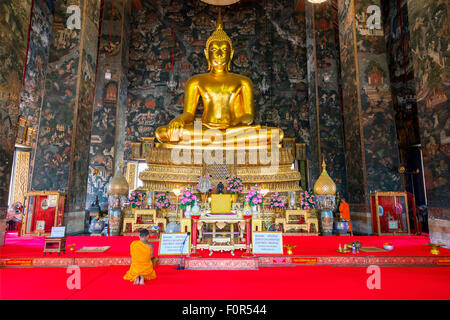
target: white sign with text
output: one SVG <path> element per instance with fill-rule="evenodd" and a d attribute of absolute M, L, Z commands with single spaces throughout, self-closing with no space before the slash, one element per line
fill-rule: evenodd
<path fill-rule="evenodd" d="M 255 254 L 283 254 L 283 241 L 281 232 L 273 232 L 267 231 L 269 232 L 253 232 L 252 236 L 253 252 Z"/>
<path fill-rule="evenodd" d="M 181 254 L 185 255 L 189 254 L 190 250 L 189 243 L 190 245 L 190 236 L 186 233 L 162 233 L 161 235 L 159 247 L 159 255 L 179 255 Z"/>

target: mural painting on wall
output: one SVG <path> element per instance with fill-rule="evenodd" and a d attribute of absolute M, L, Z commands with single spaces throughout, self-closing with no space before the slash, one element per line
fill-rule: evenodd
<path fill-rule="evenodd" d="M 393 109 L 386 57 L 386 46 L 383 32 L 367 32 L 369 17 L 364 14 L 370 6 L 374 6 L 374 2 L 366 0 L 360 1 L 344 1 L 340 6 L 340 26 L 345 26 L 342 31 L 341 48 L 342 64 L 347 66 L 345 58 L 346 38 L 352 39 L 351 49 L 356 44 L 357 59 L 359 75 L 358 79 L 345 78 L 349 70 L 342 70 L 343 80 L 344 102 L 352 93 L 356 99 L 357 93 L 353 91 L 359 87 L 360 101 L 360 107 L 357 100 L 352 103 L 347 103 L 347 107 L 344 113 L 346 129 L 347 153 L 353 153 L 350 148 L 354 148 L 353 143 L 358 139 L 363 142 L 357 144 L 362 148 L 363 156 L 351 155 L 347 162 L 347 168 L 352 168 L 356 161 L 361 161 L 364 178 L 360 176 L 359 184 L 352 184 L 352 188 L 359 188 L 363 186 L 369 190 L 401 190 L 401 179 L 396 170 L 399 165 L 399 156 Z M 366 194 L 362 203 L 367 203 L 368 199 Z M 379 2 L 375 2 L 379 11 Z M 354 52 L 351 58 L 355 62 Z M 358 134 L 353 136 L 354 129 Z M 350 88 L 346 81 L 350 81 Z M 352 120 L 355 124 L 349 124 Z M 353 20 L 353 9 L 355 14 Z M 379 24 L 377 28 L 382 28 Z M 353 38 L 355 32 L 356 39 Z M 351 112 L 355 112 L 352 116 Z"/>
<path fill-rule="evenodd" d="M 47 70 L 50 38 L 53 22 L 52 8 L 48 8 L 48 2 L 41 0 L 36 0 L 33 5 L 32 20 L 32 24 L 30 30 L 30 38 L 28 52 L 27 65 L 24 82 L 21 93 L 20 102 L 20 114 L 30 121 L 30 125 L 34 128 L 36 133 L 39 131 L 39 121 L 42 104 L 42 94 L 45 84 L 45 75 Z M 32 156 L 31 157 L 28 183 L 30 184 L 35 155 L 37 134 L 35 134 L 33 138 Z"/>
<path fill-rule="evenodd" d="M 414 79 L 414 71 L 412 62 L 409 31 L 408 10 L 407 2 L 399 0 L 388 2 L 382 2 L 383 16 L 385 19 L 384 28 L 388 57 L 389 74 L 396 122 L 397 132 L 400 146 L 405 147 L 420 144 L 420 140 Z M 402 158 L 404 163 L 407 156 L 403 153 Z M 401 148 L 399 151 L 404 153 L 406 149 Z"/>
<path fill-rule="evenodd" d="M 381 21 L 380 1 L 364 0 L 354 2 L 357 22 L 360 16 L 360 24 L 357 23 L 356 33 L 357 37 L 359 72 L 359 79 L 361 88 L 362 124 L 364 132 L 364 142 L 367 178 L 367 185 L 370 190 L 402 191 L 401 176 L 395 171 L 400 165 L 400 161 L 395 123 L 395 112 L 393 107 L 386 51 L 386 43 L 381 22 L 376 26 L 374 20 L 370 21 L 370 17 L 365 14 L 369 11 L 371 6 L 377 9 L 371 12 L 371 16 L 378 14 Z"/>
<path fill-rule="evenodd" d="M 83 48 L 81 60 L 81 74 L 77 74 L 80 79 L 78 91 L 78 107 L 76 121 L 76 130 L 74 140 L 72 165 L 69 186 L 69 211 L 84 209 L 86 198 L 86 192 L 88 176 L 90 142 L 90 138 L 92 127 L 92 116 L 95 93 L 95 76 L 97 59 L 98 39 L 98 24 L 99 2 L 95 0 L 88 0 L 86 12 L 94 13 L 94 16 L 85 16 L 83 38 L 82 40 Z M 87 10 L 92 6 L 97 6 L 95 10 Z"/>
<path fill-rule="evenodd" d="M 115 0 L 113 9 L 110 3 L 106 3 L 103 13 L 103 19 L 102 34 L 100 38 L 98 63 L 97 78 L 90 145 L 89 170 L 87 182 L 87 192 L 85 204 L 86 208 L 94 201 L 97 195 L 102 208 L 107 207 L 107 185 L 114 172 L 114 162 L 117 149 L 123 149 L 125 130 L 121 122 L 125 122 L 125 115 L 119 109 L 125 109 L 126 91 L 118 94 L 118 86 L 127 88 L 125 59 L 128 51 L 126 36 L 128 25 L 124 20 L 127 16 L 123 1 Z M 111 73 L 111 80 L 105 79 L 105 72 L 108 68 Z M 122 82 L 125 76 L 125 85 Z M 123 107 L 120 105 L 122 100 Z"/>
<path fill-rule="evenodd" d="M 143 136 L 153 136 L 156 128 L 166 124 L 183 110 L 184 87 L 187 80 L 195 73 L 207 72 L 207 64 L 203 51 L 207 39 L 214 30 L 217 17 L 217 8 L 193 0 L 168 4 L 143 1 L 145 11 L 133 11 L 130 44 L 130 61 L 128 73 L 129 83 L 127 101 L 127 145 Z M 295 13 L 291 0 L 267 2 L 265 10 L 265 38 L 264 49 L 262 43 L 262 7 L 260 1 L 249 1 L 224 8 L 222 15 L 225 30 L 232 40 L 235 52 L 231 71 L 250 77 L 254 84 L 255 100 L 255 122 L 280 127 L 285 131 L 285 135 L 296 137 L 299 142 L 309 143 L 306 73 L 306 55 L 304 21 L 304 15 Z M 168 91 L 166 83 L 169 79 L 172 66 L 172 28 L 175 32 L 174 63 L 174 73 L 178 86 L 173 92 Z M 271 92 L 265 96 L 260 93 L 258 86 L 263 77 L 263 52 L 265 56 L 265 68 L 270 80 Z M 200 102 L 198 114 L 203 110 Z"/>
<path fill-rule="evenodd" d="M 341 65 L 346 67 L 341 69 L 342 95 L 342 99 L 344 103 L 343 113 L 345 137 L 345 156 L 347 171 L 347 186 L 349 203 L 356 203 L 361 204 L 366 202 L 364 170 L 364 164 L 362 156 L 361 133 L 361 129 L 359 115 L 358 89 L 356 76 L 355 54 L 353 30 L 353 13 L 352 0 L 338 1 L 339 38 L 340 44 L 340 53 Z"/>
<path fill-rule="evenodd" d="M 69 166 L 71 151 L 74 110 L 76 103 L 76 91 L 77 79 L 76 75 L 78 71 L 79 55 L 80 30 L 76 29 L 71 30 L 65 27 L 67 1 L 56 2 L 53 27 L 50 41 L 49 58 L 45 83 L 45 89 L 43 98 L 37 143 L 31 187 L 32 190 L 56 190 L 68 188 Z"/>
<path fill-rule="evenodd" d="M 26 0 L 22 1 L 0 1 L 0 33 L 1 37 L 0 54 L 0 160 L 0 207 L 7 207 L 7 198 L 14 149 L 16 130 L 15 130 L 19 115 L 19 102 L 26 57 L 28 33 L 31 8 L 31 0 Z"/>
<path fill-rule="evenodd" d="M 310 171 L 314 180 L 320 175 L 321 169 L 319 165 L 322 159 L 326 160 L 330 175 L 336 183 L 339 194 L 345 197 L 347 193 L 342 114 L 340 103 L 340 91 L 338 87 L 338 67 L 339 53 L 335 35 L 336 31 L 333 26 L 333 6 L 325 5 L 313 9 L 313 5 L 307 4 L 307 17 L 309 21 L 307 28 L 312 31 L 307 33 L 307 47 L 309 75 L 310 111 L 311 147 L 314 170 Z M 317 84 L 318 102 L 315 97 L 316 67 L 317 69 Z M 320 134 L 320 155 L 314 144 L 316 144 Z M 311 28 L 314 20 L 314 34 Z M 316 45 L 314 52 L 314 40 Z M 317 63 L 314 58 L 315 52 Z M 319 124 L 318 131 L 316 128 Z"/>
<path fill-rule="evenodd" d="M 434 207 L 448 207 L 449 181 L 448 159 L 450 154 L 450 136 L 448 132 L 450 125 L 448 98 L 450 93 L 448 75 L 445 70 L 448 65 L 445 54 L 448 44 L 448 3 L 444 0 L 431 1 L 433 2 L 407 1 L 409 16 L 410 42 L 415 79 L 415 85 L 417 97 L 419 120 L 421 131 L 421 142 L 423 149 L 427 195 L 429 206 Z"/>

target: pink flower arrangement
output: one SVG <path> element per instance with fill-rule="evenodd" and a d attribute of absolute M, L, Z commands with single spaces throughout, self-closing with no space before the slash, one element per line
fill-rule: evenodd
<path fill-rule="evenodd" d="M 159 192 L 156 194 L 156 198 L 155 205 L 158 209 L 165 209 L 170 207 L 171 205 L 171 203 L 168 197 L 168 192 L 163 193 Z"/>
<path fill-rule="evenodd" d="M 230 176 L 232 177 L 227 178 L 227 191 L 228 191 L 233 194 L 242 192 L 243 185 L 242 180 L 241 178 L 235 175 Z"/>
<path fill-rule="evenodd" d="M 195 192 L 189 184 L 188 187 L 181 190 L 180 199 L 180 208 L 183 209 L 187 207 L 188 206 L 192 206 L 198 198 L 195 193 Z"/>
<path fill-rule="evenodd" d="M 128 199 L 130 204 L 132 208 L 141 207 L 141 206 L 143 203 L 143 199 L 145 196 L 145 192 L 142 192 L 137 190 L 132 190 Z"/>
<path fill-rule="evenodd" d="M 263 197 L 261 193 L 261 189 L 256 185 L 255 185 L 248 191 L 246 196 L 246 200 L 250 206 L 254 206 L 258 205 L 262 206 L 263 202 Z"/>
<path fill-rule="evenodd" d="M 271 195 L 270 204 L 270 208 L 283 208 L 285 207 L 285 203 L 284 199 L 280 196 L 278 192 L 275 192 L 275 193 Z"/>
<path fill-rule="evenodd" d="M 305 191 L 300 193 L 300 201 L 301 209 L 304 210 L 312 209 L 316 208 L 317 204 L 316 203 L 316 199 L 313 193 L 308 193 L 308 191 Z"/>

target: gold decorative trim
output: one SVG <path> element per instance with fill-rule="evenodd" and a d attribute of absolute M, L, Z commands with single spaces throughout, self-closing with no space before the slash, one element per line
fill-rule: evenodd
<path fill-rule="evenodd" d="M 138 168 L 137 163 L 133 162 L 128 162 L 127 164 L 126 175 L 126 179 L 128 183 L 129 187 L 129 190 L 132 190 L 136 189 L 136 180 L 137 170 Z"/>
<path fill-rule="evenodd" d="M 16 151 L 16 160 L 14 172 L 13 189 L 13 203 L 20 202 L 23 206 L 24 204 L 27 193 L 28 181 L 28 176 L 30 156 L 30 152 Z"/>

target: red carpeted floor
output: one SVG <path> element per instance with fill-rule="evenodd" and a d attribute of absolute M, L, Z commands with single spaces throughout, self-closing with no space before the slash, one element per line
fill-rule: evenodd
<path fill-rule="evenodd" d="M 69 290 L 66 285 L 69 275 L 66 268 L 0 269 L 0 299 L 53 299 L 57 300 L 70 299 L 85 300 L 102 299 L 203 300 L 233 300 L 237 299 L 254 300 L 270 299 L 275 300 L 322 299 L 450 299 L 450 267 L 431 268 L 423 267 L 406 268 L 402 267 L 380 267 L 381 290 L 368 290 L 367 280 L 370 275 L 365 267 L 327 267 L 323 266 L 275 267 L 262 268 L 257 271 L 180 271 L 168 266 L 161 266 L 156 269 L 158 278 L 148 282 L 143 286 L 136 286 L 122 278 L 128 267 L 112 267 L 80 268 L 81 289 Z"/>
<path fill-rule="evenodd" d="M 428 236 L 399 236 L 379 237 L 375 236 L 345 237 L 324 237 L 302 236 L 283 236 L 283 243 L 297 245 L 293 250 L 293 255 L 324 256 L 334 256 L 339 254 L 336 251 L 340 244 L 350 243 L 356 240 L 362 241 L 363 247 L 377 247 L 382 248 L 384 242 L 392 242 L 395 248 L 393 251 L 380 253 L 366 253 L 362 252 L 358 255 L 375 256 L 432 256 L 427 245 L 430 241 Z M 67 245 L 75 244 L 75 251 L 67 251 L 64 257 L 107 257 L 112 256 L 116 257 L 129 256 L 129 245 L 138 237 L 67 237 Z M 6 233 L 5 246 L 0 247 L 0 257 L 42 257 L 42 253 L 44 242 L 44 237 L 18 237 L 17 233 Z M 84 246 L 112 246 L 109 250 L 103 253 L 75 253 Z M 228 253 L 214 253 L 211 258 L 225 257 L 229 258 L 233 257 Z M 441 256 L 450 256 L 450 249 L 441 249 Z M 236 258 L 240 257 L 241 253 L 238 249 L 235 256 Z M 154 243 L 156 252 L 158 247 L 158 243 Z M 204 257 L 208 257 L 208 252 L 204 251 Z"/>

